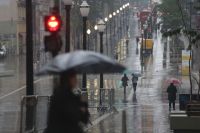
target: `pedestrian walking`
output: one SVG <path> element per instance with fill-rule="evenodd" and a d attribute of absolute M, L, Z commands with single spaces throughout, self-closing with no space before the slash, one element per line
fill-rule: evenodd
<path fill-rule="evenodd" d="M 61 75 L 60 84 L 58 87 L 56 87 L 50 103 L 50 107 L 48 119 L 48 125 L 46 130 L 45 133 L 67 133 L 65 132 L 74 133 L 83 133 L 83 128 L 82 130 L 81 123 L 86 125 L 89 121 L 89 114 L 87 102 L 82 100 L 80 95 L 77 95 L 73 93 L 75 87 L 76 89 L 77 81 L 76 73 L 70 72 L 71 73 L 66 73 Z"/>
<path fill-rule="evenodd" d="M 139 37 L 136 37 L 137 47 L 139 42 Z"/>
<path fill-rule="evenodd" d="M 53 96 L 51 97 L 50 106 L 48 117 L 47 128 L 44 133 L 83 133 L 83 124 L 87 124 L 89 121 L 89 114 L 88 107 L 87 98 L 82 95 L 82 97 L 79 92 L 75 94 L 77 86 L 77 74 L 81 74 L 85 73 L 90 74 L 115 73 L 119 73 L 123 72 L 127 69 L 120 64 L 106 56 L 94 52 L 88 51 L 77 51 L 69 53 L 58 55 L 52 60 L 43 67 L 41 69 L 37 74 L 37 76 L 48 75 L 56 75 L 60 77 L 60 81 L 58 85 L 54 85 L 57 86 L 54 90 Z M 104 69 L 108 67 L 110 69 Z"/>
<path fill-rule="evenodd" d="M 129 80 L 126 74 L 125 73 L 121 80 L 122 81 L 122 85 L 125 89 L 128 85 L 128 80 Z"/>
<path fill-rule="evenodd" d="M 132 82 L 134 93 L 136 93 L 137 86 L 138 78 L 135 74 L 132 74 Z"/>
<path fill-rule="evenodd" d="M 121 80 L 122 81 L 122 85 L 124 89 L 124 102 L 126 102 L 126 88 L 128 85 L 128 80 L 129 80 L 126 74 L 125 73 Z"/>
<path fill-rule="evenodd" d="M 175 104 L 176 98 L 177 88 L 176 87 L 172 82 L 169 87 L 167 89 L 169 104 L 169 111 L 171 111 L 171 104 L 173 104 L 173 110 L 175 110 Z"/>

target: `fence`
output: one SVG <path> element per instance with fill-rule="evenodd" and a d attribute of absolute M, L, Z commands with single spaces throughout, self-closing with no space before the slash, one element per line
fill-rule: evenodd
<path fill-rule="evenodd" d="M 47 126 L 47 118 L 50 101 L 51 97 L 49 96 L 25 96 L 22 98 L 21 105 L 21 112 L 20 133 L 43 133 L 43 132 Z M 113 109 L 114 101 L 114 89 L 101 89 L 99 90 L 93 90 L 86 92 L 88 93 L 83 92 L 82 95 L 86 95 L 88 96 L 88 100 L 89 108 L 97 108 L 99 112 L 100 111 L 104 112 L 106 111 L 110 111 Z M 100 105 L 99 106 L 100 100 L 101 99 L 102 104 Z"/>
<path fill-rule="evenodd" d="M 43 132 L 47 125 L 47 114 L 49 107 L 50 100 L 50 96 L 26 96 L 22 98 L 21 105 L 21 118 L 20 129 L 20 133 L 38 133 Z"/>
<path fill-rule="evenodd" d="M 113 107 L 115 102 L 115 93 L 114 89 L 104 89 L 94 90 L 95 89 L 88 91 L 88 100 L 89 108 L 98 108 L 100 109 L 99 111 L 105 111 L 105 109 L 109 111 L 110 109 L 111 111 Z M 102 110 L 101 109 L 102 107 L 104 109 Z"/>

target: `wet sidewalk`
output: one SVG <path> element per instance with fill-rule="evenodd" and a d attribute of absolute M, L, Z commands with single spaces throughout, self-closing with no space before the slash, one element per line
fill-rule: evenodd
<path fill-rule="evenodd" d="M 133 35 L 130 42 L 129 51 L 129 56 L 126 61 L 124 61 L 128 68 L 132 70 L 138 70 L 142 72 L 142 77 L 139 78 L 138 86 L 136 94 L 133 93 L 132 85 L 130 82 L 128 89 L 127 98 L 128 96 L 128 103 L 116 103 L 116 108 L 120 111 L 116 114 L 112 114 L 105 119 L 101 121 L 88 130 L 88 133 L 170 133 L 169 118 L 168 119 L 169 112 L 166 88 L 164 84 L 167 79 L 173 77 L 177 77 L 177 75 L 173 72 L 176 71 L 175 67 L 169 61 L 169 56 L 165 59 L 163 56 L 163 44 L 161 41 L 161 34 L 159 33 L 157 38 L 155 41 L 153 55 L 145 57 L 145 62 L 144 66 L 141 66 L 140 58 L 140 54 L 136 52 L 137 50 L 136 43 Z M 116 97 L 116 100 L 121 99 L 123 96 L 121 92 L 121 96 Z M 163 60 L 165 60 L 167 64 L 163 66 Z M 178 109 L 178 103 L 175 108 Z M 183 88 L 186 88 L 183 83 Z M 129 80 L 131 77 L 129 73 Z M 179 91 L 181 91 L 181 87 Z"/>

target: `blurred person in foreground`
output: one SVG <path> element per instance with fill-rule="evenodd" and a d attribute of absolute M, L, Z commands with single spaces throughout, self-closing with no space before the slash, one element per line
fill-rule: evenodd
<path fill-rule="evenodd" d="M 74 94 L 74 90 L 77 86 L 77 77 L 76 73 L 72 72 L 68 72 L 70 73 L 65 73 L 61 75 L 60 81 L 60 85 L 59 86 L 55 88 L 50 104 L 50 108 L 48 116 L 48 125 L 46 130 L 45 133 L 84 133 L 83 128 L 82 129 L 83 124 L 87 124 L 89 121 L 89 115 L 88 106 L 87 102 L 82 99 L 80 95 L 76 95 Z"/>
<path fill-rule="evenodd" d="M 177 88 L 176 87 L 172 82 L 169 87 L 167 89 L 169 104 L 169 111 L 171 111 L 171 104 L 173 104 L 173 110 L 175 110 L 175 104 L 176 98 Z"/>

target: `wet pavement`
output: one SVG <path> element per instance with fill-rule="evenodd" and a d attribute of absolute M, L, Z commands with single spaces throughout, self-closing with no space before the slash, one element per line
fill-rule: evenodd
<path fill-rule="evenodd" d="M 188 78 L 177 75 L 177 69 L 175 64 L 170 64 L 169 57 L 169 52 L 167 52 L 167 58 L 163 58 L 163 42 L 161 42 L 161 35 L 159 32 L 155 41 L 153 55 L 145 58 L 145 64 L 142 68 L 141 64 L 140 51 L 136 46 L 136 39 L 135 37 L 139 35 L 137 19 L 132 17 L 130 19 L 131 24 L 130 25 L 130 40 L 127 57 L 120 62 L 126 65 L 130 70 L 143 73 L 139 80 L 138 87 L 136 95 L 133 92 L 131 81 L 127 89 L 127 97 L 128 103 L 123 103 L 123 89 L 120 84 L 121 76 L 123 75 L 104 75 L 104 80 L 105 88 L 115 88 L 115 107 L 119 112 L 107 117 L 89 129 L 88 133 L 170 133 L 168 117 L 168 104 L 166 90 L 166 86 L 163 85 L 166 79 L 172 77 L 179 78 L 184 81 L 182 86 L 179 90 L 179 92 L 188 92 Z M 21 98 L 25 93 L 25 59 L 23 55 L 22 57 L 9 57 L 0 61 L 4 68 L 0 68 L 0 71 L 14 71 L 14 75 L 12 76 L 0 78 L 0 132 L 5 133 L 18 133 L 20 125 L 20 110 Z M 50 95 L 52 92 L 52 77 L 43 77 L 41 78 L 35 77 L 35 90 L 37 95 Z M 89 90 L 98 91 L 99 83 L 99 75 L 88 75 L 88 81 L 87 83 Z M 96 111 L 91 111 L 95 117 L 99 113 Z M 125 55 L 127 49 L 124 49 L 123 55 Z M 127 73 L 131 80 L 131 73 Z M 162 64 L 166 61 L 166 65 Z"/>
<path fill-rule="evenodd" d="M 180 87 L 178 91 L 183 93 L 184 92 L 188 92 L 188 77 L 182 77 L 177 73 L 177 69 L 176 64 L 171 64 L 169 60 L 169 52 L 165 52 L 163 47 L 164 47 L 163 43 L 161 40 L 161 34 L 158 32 L 154 42 L 154 48 L 153 55 L 145 57 L 145 63 L 143 67 L 141 65 L 139 50 L 139 47 L 137 51 L 135 39 L 136 35 L 138 32 L 136 27 L 134 31 L 131 35 L 132 37 L 130 41 L 129 50 L 129 54 L 128 58 L 124 62 L 129 69 L 142 72 L 142 77 L 139 78 L 138 86 L 136 94 L 134 94 L 131 83 L 129 84 L 127 96 L 128 98 L 128 103 L 122 103 L 116 102 L 116 107 L 120 113 L 113 114 L 97 124 L 88 130 L 88 133 L 170 133 L 169 120 L 168 116 L 169 114 L 168 102 L 167 98 L 165 81 L 169 78 L 173 77 L 178 78 L 183 81 L 182 87 Z M 132 18 L 133 20 L 133 25 L 137 26 L 137 22 L 136 18 Z M 124 96 L 121 93 L 121 96 L 116 97 L 117 100 Z M 163 55 L 164 51 L 167 55 L 166 58 Z M 131 79 L 130 72 L 129 74 L 129 79 Z M 176 106 L 178 110 L 178 102 Z"/>

